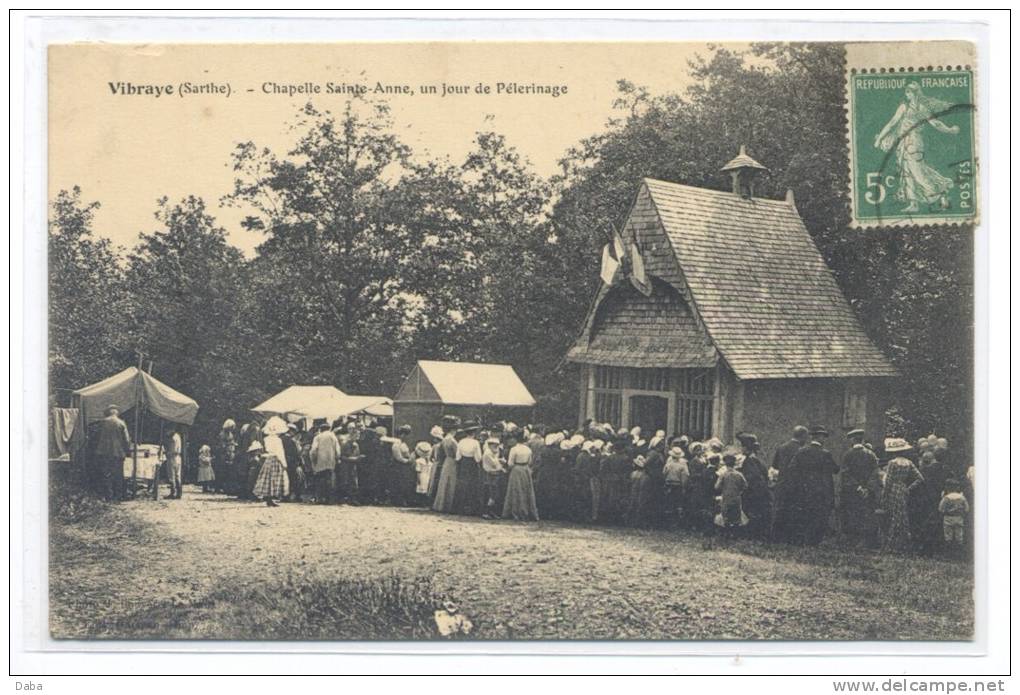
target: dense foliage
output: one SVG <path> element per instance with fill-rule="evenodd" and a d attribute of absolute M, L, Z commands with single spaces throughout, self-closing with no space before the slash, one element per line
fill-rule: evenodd
<path fill-rule="evenodd" d="M 200 400 L 200 427 L 207 430 L 228 415 L 237 416 L 259 399 L 291 383 L 332 383 L 350 392 L 393 394 L 416 358 L 512 362 L 540 401 L 540 418 L 567 423 L 575 418 L 577 391 L 573 372 L 561 362 L 597 289 L 600 248 L 624 219 L 642 176 L 726 189 L 720 168 L 741 145 L 769 168 L 756 193 L 776 199 L 792 188 L 804 221 L 872 338 L 901 368 L 895 425 L 909 435 L 934 430 L 964 442 L 971 437 L 973 304 L 972 229 L 954 228 L 859 231 L 849 229 L 842 48 L 836 44 L 757 45 L 744 55 L 720 48 L 689 67 L 698 82 L 684 94 L 651 95 L 638 85 L 621 79 L 614 117 L 602 133 L 578 142 L 562 159 L 560 174 L 547 181 L 498 133 L 477 133 L 472 153 L 461 163 L 418 158 L 396 135 L 385 104 L 353 99 L 338 115 L 306 105 L 293 124 L 297 144 L 283 153 L 240 142 L 232 158 L 236 186 L 226 201 L 250 212 L 243 225 L 265 235 L 253 259 L 243 259 L 198 198 L 158 202 L 157 230 L 143 235 L 137 247 L 125 254 L 94 235 L 92 215 L 98 203 L 85 203 L 78 188 L 57 194 L 51 214 L 51 382 L 54 390 L 79 387 L 133 363 L 136 348 L 154 359 L 154 374 Z"/>

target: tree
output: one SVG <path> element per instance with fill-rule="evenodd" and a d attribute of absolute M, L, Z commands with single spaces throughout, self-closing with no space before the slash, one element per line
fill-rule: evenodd
<path fill-rule="evenodd" d="M 549 184 L 533 172 L 530 164 L 499 133 L 485 132 L 476 134 L 475 147 L 462 166 L 475 237 L 482 241 L 478 250 L 480 286 L 476 313 L 471 322 L 471 330 L 479 336 L 478 356 L 485 361 L 512 364 L 538 400 L 538 417 L 556 422 L 569 422 L 576 414 L 576 387 L 558 371 L 571 337 L 570 329 L 579 286 L 574 276 L 579 255 L 572 239 L 555 235 L 548 222 L 548 205 L 552 192 Z"/>
<path fill-rule="evenodd" d="M 131 355 L 131 345 L 125 333 L 130 324 L 130 295 L 124 291 L 124 271 L 120 251 L 107 239 L 96 238 L 93 227 L 95 211 L 100 207 L 98 202 L 84 203 L 79 186 L 60 191 L 52 202 L 48 227 L 49 243 L 49 368 L 51 390 L 73 390 L 106 377 L 122 368 Z"/>
<path fill-rule="evenodd" d="M 238 403 L 248 403 L 255 395 L 250 385 L 254 376 L 248 347 L 240 337 L 238 326 L 244 325 L 245 317 L 237 313 L 241 300 L 244 259 L 240 251 L 227 243 L 225 232 L 208 212 L 202 199 L 190 195 L 172 206 L 166 197 L 159 200 L 155 218 L 161 227 L 142 235 L 139 243 L 130 254 L 127 288 L 134 300 L 131 340 L 153 363 L 153 375 L 192 397 L 200 404 L 197 432 L 207 442 L 221 419 L 236 411 Z"/>
<path fill-rule="evenodd" d="M 254 210 L 245 224 L 266 234 L 253 267 L 256 277 L 255 323 L 290 348 L 290 366 L 347 390 L 366 388 L 394 391 L 409 363 L 408 349 L 415 331 L 432 327 L 457 311 L 460 295 L 471 293 L 465 282 L 471 259 L 465 249 L 464 221 L 456 210 L 461 188 L 455 171 L 437 163 L 413 163 L 410 151 L 392 132 L 386 106 L 353 98 L 338 117 L 307 104 L 294 127 L 300 133 L 296 146 L 284 155 L 243 142 L 234 152 L 235 188 L 227 201 Z M 433 330 L 437 340 L 444 331 Z M 450 290 L 459 284 L 460 294 Z"/>

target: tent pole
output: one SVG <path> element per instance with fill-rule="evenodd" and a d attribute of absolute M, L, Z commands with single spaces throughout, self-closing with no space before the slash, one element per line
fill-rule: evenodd
<path fill-rule="evenodd" d="M 134 392 L 134 423 L 132 461 L 132 497 L 136 494 L 137 486 L 138 451 L 139 423 L 139 413 L 140 407 L 138 389 L 140 378 L 136 380 Z M 138 350 L 138 371 L 141 372 L 142 366 L 143 353 Z"/>
<path fill-rule="evenodd" d="M 153 500 L 159 500 L 159 479 L 162 466 L 159 462 L 159 458 L 162 453 L 165 457 L 165 450 L 164 443 L 165 439 L 164 430 L 164 420 L 160 417 L 160 427 L 159 442 L 156 455 L 157 457 L 157 462 L 154 468 L 153 483 Z"/>

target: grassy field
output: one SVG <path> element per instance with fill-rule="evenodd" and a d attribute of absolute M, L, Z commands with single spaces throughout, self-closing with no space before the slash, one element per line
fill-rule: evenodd
<path fill-rule="evenodd" d="M 62 505 L 50 522 L 50 622 L 53 638 L 134 639 L 284 639 L 329 640 L 438 639 L 433 613 L 452 600 L 474 625 L 471 639 L 710 639 L 967 640 L 973 633 L 973 572 L 967 563 L 848 550 L 832 540 L 815 549 L 741 541 L 724 542 L 684 533 L 597 527 L 557 522 L 528 524 L 444 516 L 425 511 L 380 507 L 339 507 L 287 504 L 276 509 L 189 490 L 182 501 L 136 501 L 115 505 Z"/>

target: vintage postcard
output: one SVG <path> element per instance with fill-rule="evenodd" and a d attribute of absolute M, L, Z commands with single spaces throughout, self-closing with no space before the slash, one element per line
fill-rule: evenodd
<path fill-rule="evenodd" d="M 48 48 L 49 477 L 48 626 L 53 640 L 707 640 L 972 641 L 975 635 L 974 519 L 984 514 L 975 483 L 986 471 L 974 452 L 975 225 L 978 219 L 980 67 L 970 43 L 465 42 L 56 44 Z"/>

